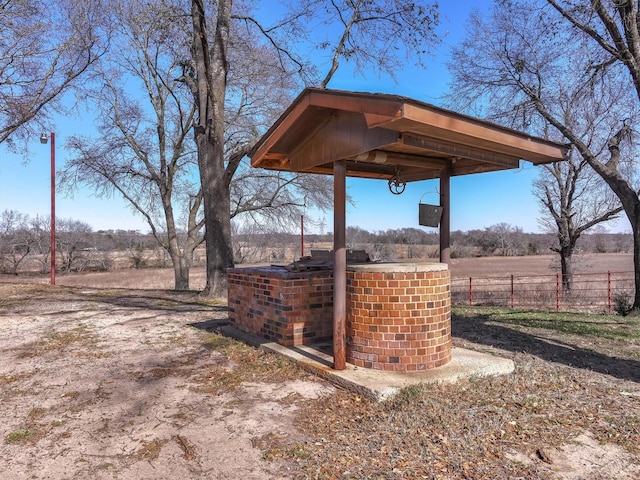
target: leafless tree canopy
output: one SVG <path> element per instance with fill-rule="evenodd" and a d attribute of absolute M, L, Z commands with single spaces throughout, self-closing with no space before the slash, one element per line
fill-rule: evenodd
<path fill-rule="evenodd" d="M 168 252 L 173 264 L 176 289 L 189 289 L 189 270 L 194 250 L 202 241 L 202 193 L 197 177 L 198 173 L 192 134 L 195 108 L 189 91 L 179 79 L 189 45 L 186 18 L 183 11 L 171 4 L 163 2 L 111 1 L 107 7 L 113 30 L 112 48 L 95 67 L 93 81 L 84 84 L 83 92 L 95 110 L 101 113 L 97 117 L 99 137 L 71 136 L 66 144 L 75 155 L 61 176 L 62 182 L 70 189 L 79 183 L 91 186 L 98 194 L 109 195 L 116 192 L 127 200 L 134 210 L 144 218 L 157 242 Z"/>
<path fill-rule="evenodd" d="M 637 119 L 640 90 L 640 52 L 637 1 L 631 0 L 577 1 L 539 0 L 535 1 L 499 0 L 486 18 L 477 12 L 470 20 L 466 40 L 455 51 L 451 63 L 456 91 L 456 105 L 518 128 L 524 128 L 557 140 L 566 139 L 573 145 L 580 160 L 575 166 L 584 160 L 612 190 L 621 204 L 636 236 L 636 289 L 635 308 L 640 307 L 640 213 L 634 170 L 636 144 L 631 134 Z M 608 217 L 606 212 L 591 210 L 592 217 L 582 225 L 587 226 L 594 220 Z M 572 211 L 566 211 L 561 223 L 574 217 L 583 208 L 576 205 Z M 605 203 L 595 192 L 594 198 L 581 205 Z"/>
<path fill-rule="evenodd" d="M 245 2 L 219 1 L 214 6 L 202 0 L 191 0 L 192 33 L 191 66 L 185 73 L 184 80 L 191 88 L 197 108 L 195 135 L 203 194 L 207 256 L 207 285 L 204 293 L 214 296 L 223 295 L 226 287 L 226 269 L 234 264 L 229 211 L 255 215 L 257 202 L 262 200 L 267 208 L 261 210 L 260 217 L 267 218 L 277 211 L 292 212 L 303 203 L 290 195 L 307 183 L 306 178 L 281 175 L 260 175 L 256 178 L 241 174 L 244 183 L 232 188 L 232 179 L 243 171 L 242 160 L 250 150 L 261 132 L 261 119 L 269 119 L 268 126 L 274 117 L 262 114 L 269 103 L 279 105 L 279 111 L 289 101 L 294 81 L 313 83 L 318 71 L 303 45 L 306 40 L 331 52 L 330 66 L 322 85 L 326 85 L 335 72 L 342 57 L 353 60 L 357 69 L 377 61 L 376 67 L 391 71 L 398 58 L 395 49 L 407 44 L 409 53 L 418 55 L 433 41 L 432 28 L 436 21 L 435 8 L 421 3 L 404 1 L 384 2 L 360 0 L 353 2 L 324 2 L 304 1 L 285 10 L 281 19 L 270 25 L 260 20 Z M 257 108 L 249 123 L 237 122 L 246 114 Z M 329 187 L 305 198 L 311 200 L 329 192 Z M 249 185 L 257 190 L 248 192 L 243 189 Z M 256 90 L 256 83 L 264 83 L 265 87 Z M 316 185 L 324 180 L 313 180 L 311 186 Z M 264 94 L 270 95 L 265 103 Z M 327 35 L 320 40 L 317 35 Z"/>
<path fill-rule="evenodd" d="M 424 58 L 439 41 L 434 31 L 439 22 L 437 2 L 418 2 L 410 0 L 331 0 L 303 0 L 290 10 L 280 24 L 303 45 L 308 49 L 309 54 L 324 57 L 325 61 L 309 71 L 310 82 L 323 87 L 327 86 L 342 63 L 351 63 L 355 72 L 362 74 L 374 72 L 378 75 L 387 75 L 395 79 L 397 70 L 407 62 L 413 62 L 425 67 Z M 314 74 L 319 76 L 317 81 L 312 78 Z"/>
<path fill-rule="evenodd" d="M 0 144 L 24 136 L 43 123 L 51 112 L 62 108 L 61 97 L 102 53 L 108 40 L 108 32 L 100 28 L 103 24 L 99 18 L 101 0 L 3 0 L 0 4 Z"/>
<path fill-rule="evenodd" d="M 173 259 L 177 288 L 188 288 L 188 271 L 193 250 L 206 235 L 208 274 L 207 294 L 220 295 L 224 293 L 226 268 L 233 264 L 230 218 L 239 222 L 288 226 L 308 208 L 327 208 L 331 191 L 329 178 L 295 174 L 250 172 L 246 157 L 255 143 L 304 85 L 327 85 L 341 63 L 350 63 L 358 72 L 372 71 L 393 76 L 396 68 L 409 58 L 419 62 L 436 42 L 437 4 L 431 2 L 364 0 L 306 0 L 270 10 L 272 2 L 185 0 L 132 1 L 72 0 L 4 0 L 0 7 L 0 143 L 46 122 L 46 112 L 75 104 L 65 93 L 85 73 L 79 99 L 86 100 L 98 114 L 97 135 L 73 136 L 68 142 L 75 155 L 61 179 L 69 189 L 84 183 L 105 196 L 117 192 L 145 219 L 155 237 Z"/>
<path fill-rule="evenodd" d="M 556 233 L 557 245 L 550 248 L 560 256 L 563 289 L 566 293 L 571 290 L 573 279 L 573 256 L 578 240 L 582 234 L 595 226 L 607 221 L 617 218 L 622 209 L 617 198 L 604 182 L 588 164 L 588 163 L 574 152 L 570 159 L 566 162 L 542 166 L 538 177 L 534 182 L 533 191 L 542 206 L 539 222 L 544 230 Z"/>

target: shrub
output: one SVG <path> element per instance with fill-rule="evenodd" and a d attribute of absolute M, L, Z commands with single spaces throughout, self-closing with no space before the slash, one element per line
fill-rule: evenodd
<path fill-rule="evenodd" d="M 617 315 L 624 316 L 628 315 L 630 312 L 632 307 L 629 293 L 624 291 L 616 293 L 612 298 L 613 302 L 613 308 Z"/>

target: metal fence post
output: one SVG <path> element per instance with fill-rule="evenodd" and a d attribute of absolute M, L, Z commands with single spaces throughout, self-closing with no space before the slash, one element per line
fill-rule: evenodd
<path fill-rule="evenodd" d="M 556 272 L 556 312 L 560 312 L 560 274 Z"/>
<path fill-rule="evenodd" d="M 608 280 L 608 313 L 611 314 L 612 310 L 612 300 L 611 281 L 611 272 L 609 271 L 607 272 Z"/>
<path fill-rule="evenodd" d="M 469 306 L 472 306 L 473 304 L 472 284 L 472 277 L 469 277 Z"/>
<path fill-rule="evenodd" d="M 511 308 L 515 307 L 514 306 L 514 276 L 515 275 L 511 274 Z"/>

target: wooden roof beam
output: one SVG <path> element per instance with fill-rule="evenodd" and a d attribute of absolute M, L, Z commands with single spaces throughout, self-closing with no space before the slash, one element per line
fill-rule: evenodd
<path fill-rule="evenodd" d="M 497 165 L 508 168 L 519 168 L 519 158 L 498 153 L 479 149 L 459 144 L 454 144 L 433 138 L 418 136 L 405 133 L 401 135 L 401 142 L 405 145 L 430 151 L 449 156 L 453 158 L 463 158 Z"/>
<path fill-rule="evenodd" d="M 306 171 L 316 166 L 330 163 L 355 156 L 373 150 L 378 150 L 397 142 L 400 136 L 398 132 L 381 128 L 369 128 L 361 114 L 345 113 L 338 115 L 334 115 L 310 136 L 302 141 L 299 146 L 290 154 L 291 170 L 296 171 Z"/>
<path fill-rule="evenodd" d="M 400 165 L 414 167 L 441 170 L 446 164 L 446 158 L 441 158 L 429 156 L 416 155 L 401 153 L 392 151 L 375 150 L 357 155 L 347 157 L 347 160 L 351 160 L 355 162 L 362 162 L 380 164 Z"/>

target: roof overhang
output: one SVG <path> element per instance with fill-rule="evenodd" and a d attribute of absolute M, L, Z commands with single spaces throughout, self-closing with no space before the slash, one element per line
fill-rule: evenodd
<path fill-rule="evenodd" d="M 566 160 L 569 150 L 567 146 L 535 137 L 491 123 L 453 112 L 425 103 L 395 95 L 351 92 L 308 88 L 304 90 L 292 104 L 256 144 L 251 155 L 251 166 L 277 170 L 329 174 L 333 173 L 333 162 L 346 159 L 347 176 L 387 179 L 400 176 L 404 182 L 438 178 L 442 169 L 450 160 L 453 176 L 518 168 L 521 158 L 537 165 Z"/>

